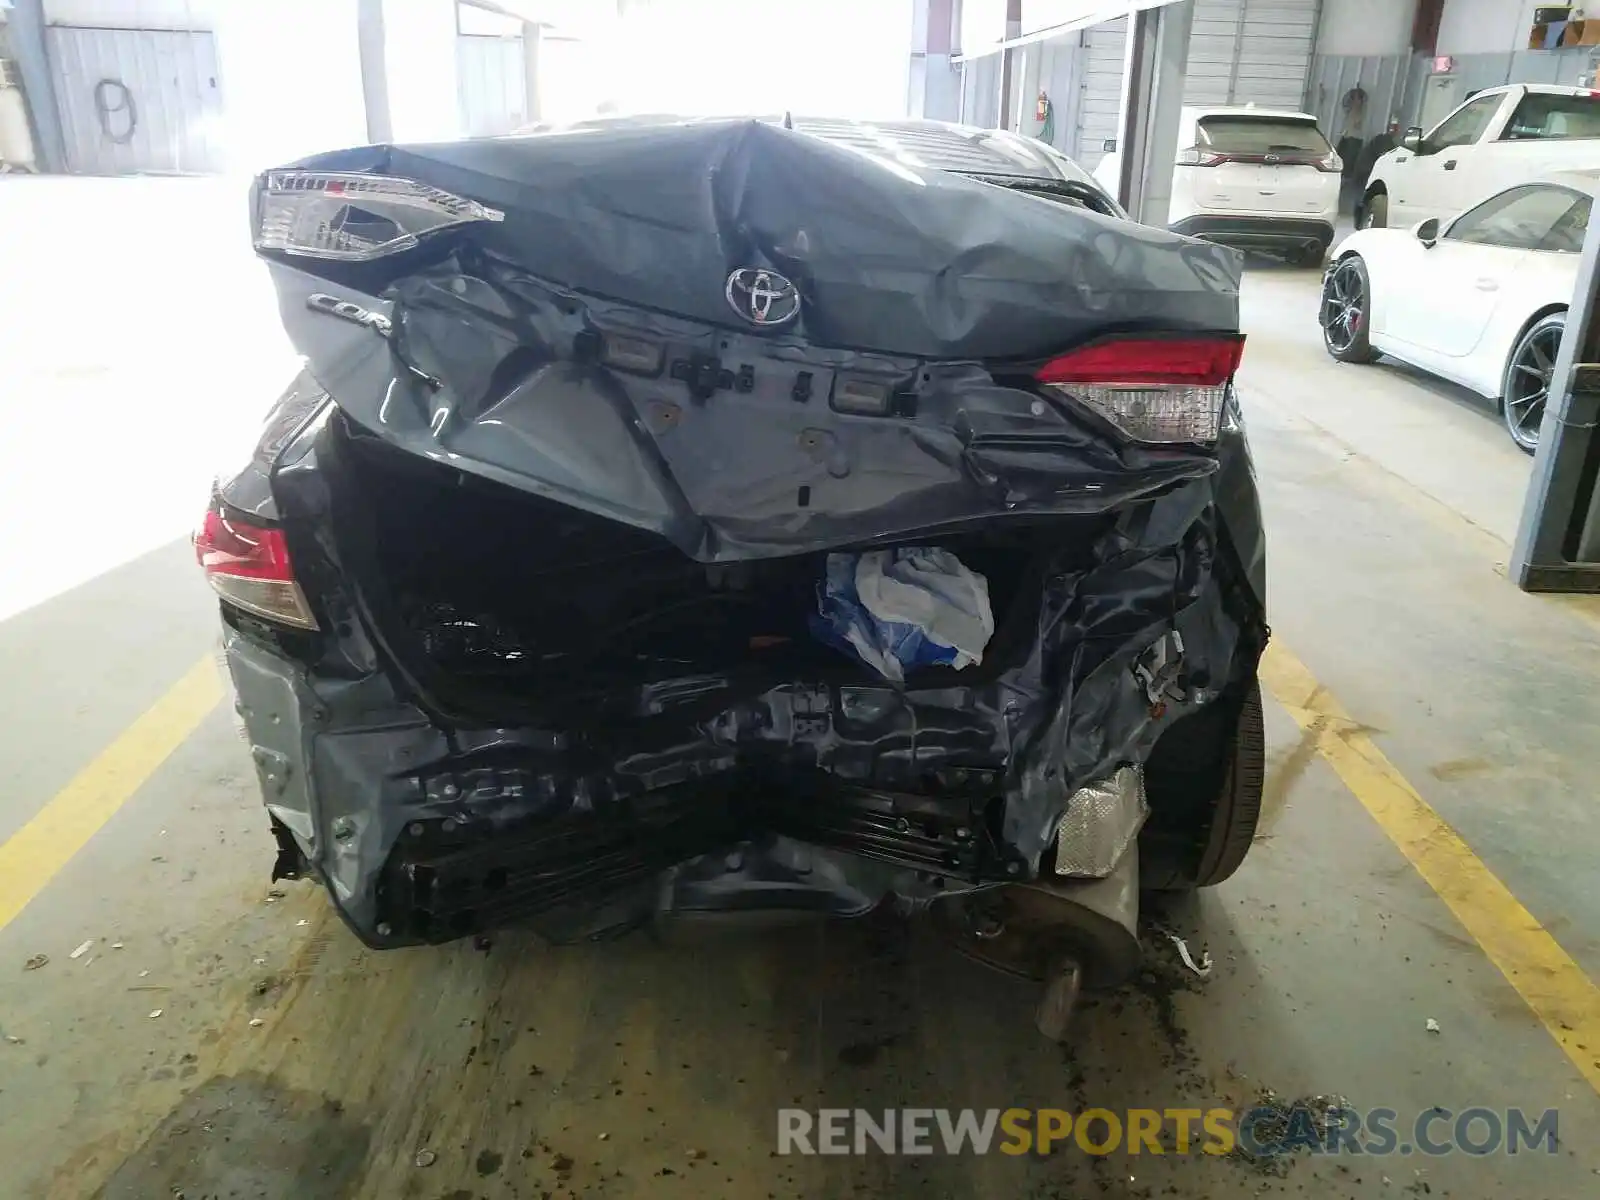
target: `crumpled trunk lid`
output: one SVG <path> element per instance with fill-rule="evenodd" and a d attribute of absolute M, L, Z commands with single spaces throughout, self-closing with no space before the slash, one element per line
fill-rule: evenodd
<path fill-rule="evenodd" d="M 792 281 L 803 298 L 797 318 L 776 332 L 817 345 L 928 359 L 1026 359 L 1044 356 L 1114 327 L 1190 330 L 1236 329 L 1240 257 L 1230 250 L 898 158 L 857 152 L 824 138 L 760 121 L 726 119 L 642 125 L 624 123 L 574 132 L 406 147 L 370 146 L 315 156 L 299 167 L 410 178 L 493 207 L 503 219 L 464 227 L 458 239 L 540 281 L 721 328 L 743 325 L 727 303 L 729 275 L 744 268 L 769 268 Z"/>
<path fill-rule="evenodd" d="M 302 166 L 408 177 L 491 206 L 502 217 L 435 234 L 416 249 L 367 264 L 320 262 L 269 254 L 286 327 L 317 378 L 352 419 L 403 449 L 663 536 L 691 557 L 708 562 L 791 554 L 1026 514 L 1100 512 L 1215 469 L 1215 458 L 1194 447 L 1140 448 L 1038 396 L 1028 371 L 1046 356 L 1106 332 L 1236 330 L 1239 257 L 1233 252 L 1016 191 L 855 153 L 812 136 L 755 121 L 716 121 L 415 147 L 370 147 L 320 156 Z M 798 314 L 772 329 L 747 320 L 753 272 L 794 282 Z"/>

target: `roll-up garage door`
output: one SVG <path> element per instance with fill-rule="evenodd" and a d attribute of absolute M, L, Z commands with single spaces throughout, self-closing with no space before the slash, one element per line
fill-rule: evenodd
<path fill-rule="evenodd" d="M 1081 60 L 1084 64 L 1082 91 L 1079 105 L 1076 144 L 1068 153 L 1086 170 L 1093 171 L 1104 156 L 1104 141 L 1118 136 L 1127 30 L 1126 17 L 1088 28 L 1081 35 L 1085 52 Z"/>
<path fill-rule="evenodd" d="M 459 34 L 457 38 L 458 99 L 462 132 L 469 137 L 495 136 L 508 133 L 527 123 L 524 46 L 521 36 L 507 37 Z"/>
<path fill-rule="evenodd" d="M 50 26 L 46 33 L 70 170 L 76 173 L 109 174 L 144 172 L 206 172 L 222 170 L 221 129 L 222 109 L 214 38 L 211 32 Z"/>
<path fill-rule="evenodd" d="M 1196 0 L 1184 93 L 1186 105 L 1256 104 L 1260 106 L 1298 110 L 1303 107 L 1318 18 L 1318 0 Z"/>

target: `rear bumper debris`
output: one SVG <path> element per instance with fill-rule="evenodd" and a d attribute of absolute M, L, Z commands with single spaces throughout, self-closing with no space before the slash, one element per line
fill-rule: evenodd
<path fill-rule="evenodd" d="M 1113 876 L 1132 853 L 1145 806 L 1136 769 L 1171 722 L 1221 700 L 1252 677 L 1263 631 L 1248 569 L 1218 540 L 1208 481 L 1170 492 L 1105 540 L 1093 565 L 1039 582 L 1037 641 L 1020 663 L 974 684 L 902 691 L 888 685 L 731 681 L 713 704 L 667 709 L 624 729 L 462 728 L 403 698 L 382 668 L 354 677 L 326 677 L 237 628 L 226 631 L 227 659 L 269 812 L 280 839 L 279 874 L 320 879 L 353 931 L 374 947 L 437 942 L 513 922 L 531 922 L 553 936 L 580 936 L 665 913 L 783 909 L 852 916 L 893 898 L 914 905 L 1031 882 L 1054 893 Z"/>

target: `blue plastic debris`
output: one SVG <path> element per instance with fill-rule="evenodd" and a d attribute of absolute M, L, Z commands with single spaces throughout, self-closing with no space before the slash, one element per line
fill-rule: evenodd
<path fill-rule="evenodd" d="M 959 669 L 978 663 L 995 627 L 985 577 L 966 568 L 953 553 L 935 548 L 900 548 L 892 550 L 829 554 L 824 579 L 819 585 L 819 612 L 811 617 L 811 630 L 818 639 L 856 657 L 890 681 L 903 682 L 908 671 L 927 666 L 944 665 Z"/>

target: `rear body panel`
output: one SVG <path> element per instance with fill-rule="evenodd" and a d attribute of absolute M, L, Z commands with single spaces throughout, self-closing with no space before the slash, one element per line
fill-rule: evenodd
<path fill-rule="evenodd" d="M 228 659 L 287 867 L 322 878 L 351 927 L 374 946 L 441 940 L 510 920 L 538 919 L 549 932 L 583 933 L 660 912 L 781 907 L 847 915 L 895 897 L 915 902 L 1048 874 L 1057 827 L 1073 790 L 1148 758 L 1163 730 L 1203 709 L 1236 706 L 1265 640 L 1263 554 L 1253 477 L 1235 409 L 1217 446 L 1138 446 L 1089 413 L 1031 384 L 1036 362 L 1107 332 L 1237 330 L 1237 255 L 1053 200 L 1002 189 L 758 122 L 706 122 L 417 148 L 368 148 L 319 158 L 320 168 L 401 173 L 505 211 L 504 221 L 451 233 L 395 270 L 271 263 L 286 327 L 309 364 L 298 386 L 330 397 L 271 461 L 223 488 L 224 502 L 282 525 L 321 632 L 290 636 L 228 611 Z M 1006 581 L 1004 621 L 981 668 L 931 668 L 900 687 L 801 646 L 724 664 L 660 645 L 605 657 L 610 606 L 586 603 L 583 589 L 724 588 L 729 577 L 795 574 L 834 549 L 954 543 L 964 537 L 1024 545 Z M 800 289 L 800 314 L 779 329 L 751 329 L 726 295 L 731 275 L 748 267 L 780 272 Z M 454 604 L 498 560 L 508 593 L 497 617 Z M 841 381 L 878 387 L 890 400 L 876 415 L 840 411 Z M 562 674 L 580 642 L 608 670 Z"/>

